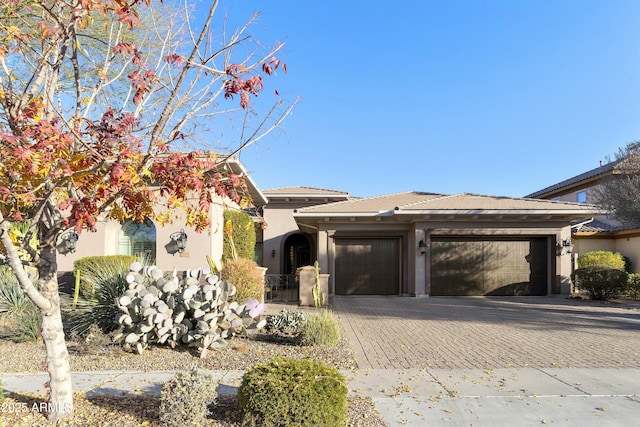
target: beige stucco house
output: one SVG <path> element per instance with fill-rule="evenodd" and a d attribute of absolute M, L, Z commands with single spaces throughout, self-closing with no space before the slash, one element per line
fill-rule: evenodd
<path fill-rule="evenodd" d="M 205 267 L 207 266 L 206 255 L 210 256 L 214 259 L 220 259 L 222 254 L 223 240 L 223 212 L 227 209 L 239 209 L 237 205 L 227 198 L 216 196 L 211 209 L 211 229 L 207 232 L 197 233 L 194 228 L 187 227 L 177 219 L 175 223 L 162 227 L 149 220 L 142 225 L 130 221 L 124 224 L 103 218 L 96 225 L 96 232 L 83 232 L 78 238 L 74 252 L 66 252 L 64 241 L 69 233 L 61 235 L 59 248 L 58 269 L 62 276 L 72 271 L 74 261 L 82 257 L 101 255 L 138 255 L 145 252 L 155 260 L 155 264 L 166 270 L 176 269 L 180 271 Z M 254 205 L 262 206 L 268 202 L 237 157 L 230 157 L 225 160 L 225 166 L 232 172 L 245 178 Z M 182 252 L 178 250 L 176 238 L 181 230 L 187 235 L 186 246 Z"/>
<path fill-rule="evenodd" d="M 574 258 L 585 252 L 603 250 L 621 253 L 631 261 L 631 271 L 640 273 L 640 222 L 621 222 L 609 215 L 599 215 L 582 221 L 578 221 L 572 225 L 572 240 L 574 244 Z M 599 181 L 616 173 L 616 166 L 619 162 L 613 161 L 530 194 L 525 197 L 572 202 L 584 204 L 597 204 L 595 189 Z"/>
<path fill-rule="evenodd" d="M 268 273 L 281 275 L 294 274 L 299 267 L 313 264 L 317 258 L 317 252 L 316 235 L 300 229 L 292 213 L 297 209 L 348 200 L 350 196 L 347 192 L 309 187 L 295 186 L 264 190 L 263 193 L 267 199 L 267 204 L 263 210 L 263 217 L 266 225 L 257 241 L 262 241 L 262 265 L 268 268 Z"/>
<path fill-rule="evenodd" d="M 308 234 L 322 271 L 329 274 L 329 293 L 339 295 L 404 295 L 411 296 L 444 295 L 546 295 L 570 292 L 571 255 L 568 251 L 572 222 L 583 221 L 603 213 L 598 207 L 587 204 L 466 194 L 445 195 L 421 192 L 406 192 L 376 197 L 347 200 L 298 208 L 292 213 L 299 230 Z"/>
<path fill-rule="evenodd" d="M 421 192 L 409 192 L 366 198 L 352 197 L 348 192 L 306 187 L 289 187 L 260 191 L 237 157 L 227 159 L 227 165 L 234 173 L 245 176 L 256 210 L 256 258 L 267 270 L 267 275 L 292 276 L 299 267 L 319 261 L 321 272 L 329 275 L 328 293 L 339 295 L 403 295 L 407 296 L 448 295 L 546 295 L 568 293 L 573 256 L 568 252 L 573 223 L 583 223 L 604 212 L 597 207 L 584 203 L 465 194 L 445 195 Z M 143 225 L 105 220 L 98 222 L 96 233 L 82 233 L 74 253 L 62 252 L 58 258 L 60 272 L 72 271 L 74 261 L 84 256 L 151 253 L 161 268 L 183 270 L 205 266 L 207 254 L 216 260 L 221 257 L 223 234 L 223 210 L 239 208 L 228 200 L 219 198 L 211 212 L 212 226 L 209 232 L 199 233 L 178 223 L 160 228 L 150 221 Z M 184 230 L 188 239 L 184 251 L 177 250 L 176 233 Z"/>

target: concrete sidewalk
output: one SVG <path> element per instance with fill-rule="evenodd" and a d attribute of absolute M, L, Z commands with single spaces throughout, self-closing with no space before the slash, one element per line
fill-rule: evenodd
<path fill-rule="evenodd" d="M 583 427 L 637 425 L 640 412 L 640 368 L 579 368 L 567 369 L 545 368 L 506 368 L 491 370 L 468 369 L 366 369 L 355 371 L 343 371 L 349 382 L 350 394 L 368 397 L 373 400 L 381 417 L 390 427 L 399 426 L 536 426 L 548 424 Z M 135 394 L 159 394 L 162 383 L 175 375 L 173 371 L 132 372 L 106 371 L 73 374 L 74 391 L 85 392 L 89 396 L 100 394 L 128 395 Z M 6 391 L 19 394 L 28 393 L 45 394 L 45 383 L 48 379 L 47 374 L 14 373 L 1 375 Z M 235 394 L 244 371 L 209 371 L 219 383 L 219 394 Z"/>

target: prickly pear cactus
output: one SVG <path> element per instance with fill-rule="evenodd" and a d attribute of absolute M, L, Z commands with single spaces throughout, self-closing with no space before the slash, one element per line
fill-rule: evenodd
<path fill-rule="evenodd" d="M 201 357 L 205 357 L 209 348 L 217 348 L 226 344 L 227 340 L 236 335 L 254 333 L 265 326 L 267 320 L 260 320 L 266 306 L 255 300 L 249 300 L 243 305 L 228 300 L 236 291 L 235 286 L 227 281 L 220 281 L 218 276 L 202 270 L 191 270 L 186 272 L 183 278 L 179 278 L 175 270 L 172 275 L 167 275 L 155 265 L 142 270 L 140 263 L 132 263 L 130 272 L 127 276 L 128 288 L 115 302 L 121 312 L 115 320 L 124 327 L 116 339 L 140 353 L 151 344 L 180 345 L 184 344 L 198 348 Z"/>

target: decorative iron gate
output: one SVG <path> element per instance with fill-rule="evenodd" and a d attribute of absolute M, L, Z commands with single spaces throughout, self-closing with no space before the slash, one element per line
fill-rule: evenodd
<path fill-rule="evenodd" d="M 299 285 L 295 274 L 265 274 L 265 302 L 297 302 L 299 299 Z"/>

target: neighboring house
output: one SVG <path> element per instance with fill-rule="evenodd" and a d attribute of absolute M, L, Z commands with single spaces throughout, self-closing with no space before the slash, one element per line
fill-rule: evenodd
<path fill-rule="evenodd" d="M 574 258 L 588 251 L 602 250 L 618 252 L 627 257 L 631 262 L 631 268 L 633 272 L 640 273 L 640 222 L 621 222 L 609 215 L 600 215 L 583 221 L 578 221 L 572 227 L 572 241 L 574 245 Z M 613 161 L 530 194 L 524 197 L 592 204 L 597 204 L 595 189 L 599 181 L 616 173 L 616 167 L 619 161 Z"/>
<path fill-rule="evenodd" d="M 206 255 L 210 256 L 214 259 L 220 259 L 222 254 L 223 240 L 223 212 L 227 209 L 238 209 L 237 205 L 227 198 L 215 196 L 211 211 L 211 230 L 198 233 L 193 228 L 187 227 L 178 218 L 173 225 L 157 226 L 153 221 L 148 220 L 141 224 L 129 221 L 123 224 L 113 220 L 103 219 L 96 224 L 96 232 L 84 231 L 78 238 L 75 252 L 65 252 L 64 241 L 69 234 L 61 236 L 60 254 L 58 258 L 58 271 L 62 274 L 73 271 L 73 261 L 87 256 L 108 255 L 131 255 L 148 254 L 162 269 L 169 270 L 175 268 L 179 271 L 207 267 Z M 255 206 L 263 206 L 267 202 L 265 197 L 255 184 L 237 157 L 230 157 L 225 160 L 225 166 L 233 173 L 245 178 L 251 198 Z M 187 234 L 186 247 L 182 252 L 178 250 L 176 238 L 182 230 Z"/>
<path fill-rule="evenodd" d="M 300 231 L 310 236 L 312 262 L 317 257 L 322 273 L 329 273 L 329 293 L 339 295 L 403 295 L 414 296 L 437 295 L 540 295 L 568 293 L 570 289 L 571 257 L 567 251 L 570 240 L 572 222 L 584 221 L 603 212 L 600 208 L 586 204 L 465 194 L 445 195 L 420 192 L 407 192 L 390 195 L 315 205 L 296 209 L 292 215 Z"/>

